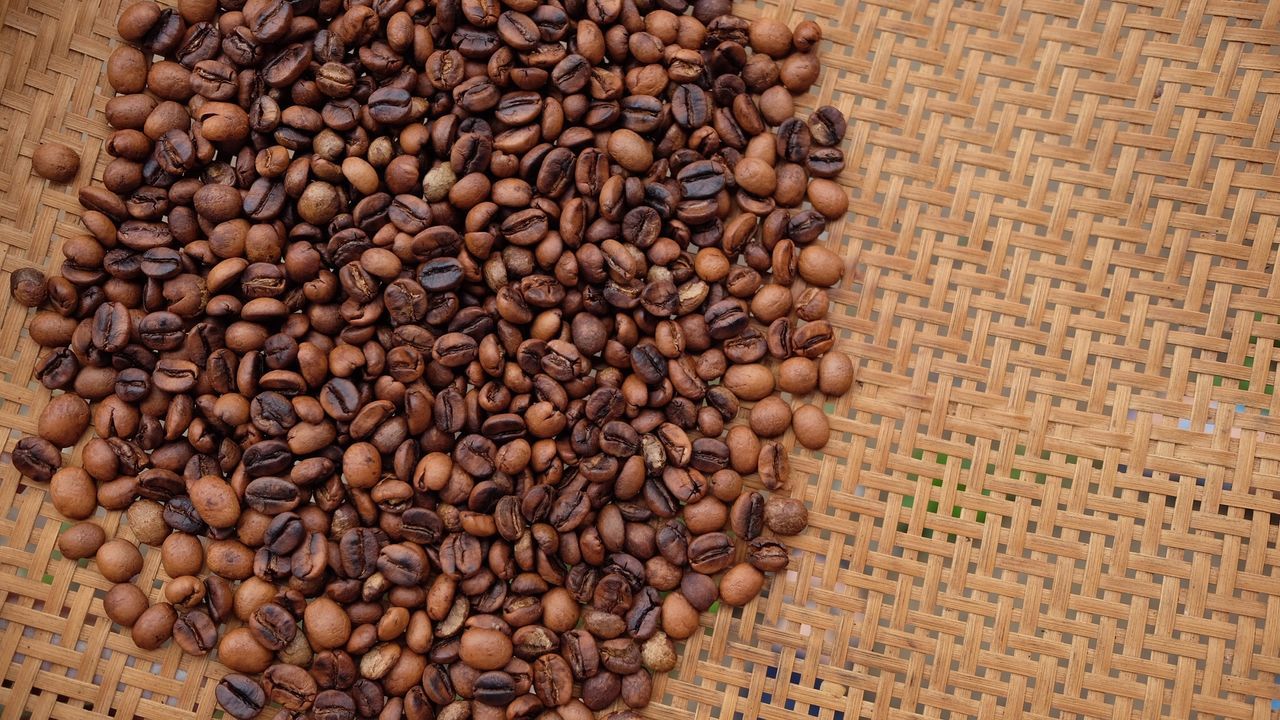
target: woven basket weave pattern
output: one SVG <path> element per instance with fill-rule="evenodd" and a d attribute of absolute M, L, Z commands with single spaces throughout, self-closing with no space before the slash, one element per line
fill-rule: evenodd
<path fill-rule="evenodd" d="M 799 105 L 833 104 L 850 116 L 846 174 L 853 207 L 825 241 L 858 269 L 832 294 L 841 347 L 858 359 L 859 384 L 851 395 L 827 405 L 835 435 L 824 453 L 795 451 L 796 494 L 814 509 L 791 569 L 747 608 L 706 618 L 647 714 L 653 718 L 1178 717 L 1268 718 L 1280 668 L 1280 602 L 1275 598 L 1280 447 L 1273 365 L 1280 356 L 1280 284 L 1271 267 L 1280 203 L 1275 167 L 1280 96 L 1280 4 L 1200 0 L 1196 2 L 790 1 L 738 5 L 741 15 L 818 20 L 826 34 L 821 82 Z M 220 665 L 167 648 L 141 653 L 103 617 L 101 599 L 108 585 L 88 563 L 75 564 L 53 554 L 60 521 L 41 487 L 23 485 L 5 455 L 0 470 L 0 718 L 211 718 Z M 30 155 L 40 140 L 66 141 L 86 159 L 76 184 L 102 175 L 106 60 L 119 0 L 9 0 L 0 12 L 0 448 L 9 451 L 48 397 L 30 376 L 38 351 L 22 329 L 25 310 L 8 300 L 8 272 L 28 264 L 56 272 L 58 243 L 78 231 L 74 187 L 45 184 L 30 175 Z M 157 599 L 164 575 L 152 550 L 142 576 Z M 110 535 L 122 522 L 115 513 L 100 517 Z"/>

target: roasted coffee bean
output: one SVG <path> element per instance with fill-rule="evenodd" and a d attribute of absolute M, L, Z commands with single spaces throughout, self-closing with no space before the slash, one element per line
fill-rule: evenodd
<path fill-rule="evenodd" d="M 12 451 L 11 456 L 14 467 L 23 475 L 37 481 L 46 482 L 50 480 L 55 472 L 62 466 L 62 456 L 58 448 L 45 439 L 37 437 L 25 437 L 20 439 Z"/>
<path fill-rule="evenodd" d="M 333 689 L 326 689 L 317 693 L 313 702 L 310 714 L 317 720 L 353 720 L 356 716 L 356 707 L 354 701 L 349 693 Z"/>
<path fill-rule="evenodd" d="M 491 671 L 480 674 L 474 681 L 474 697 L 477 702 L 487 705 L 496 706 L 504 706 L 510 703 L 517 694 L 517 690 L 514 678 L 508 673 L 500 671 Z"/>
<path fill-rule="evenodd" d="M 215 698 L 224 711 L 239 720 L 249 720 L 257 716 L 266 705 L 267 697 L 263 687 L 249 676 L 233 673 L 224 677 L 215 688 Z"/>
<path fill-rule="evenodd" d="M 274 515 L 296 509 L 301 499 L 298 487 L 288 480 L 276 477 L 260 477 L 249 483 L 244 490 L 244 502 L 248 507 L 268 515 Z"/>
<path fill-rule="evenodd" d="M 197 656 L 205 655 L 216 646 L 218 638 L 217 628 L 207 613 L 199 610 L 192 610 L 178 617 L 173 626 L 173 634 L 174 642 L 185 652 L 190 655 Z"/>
<path fill-rule="evenodd" d="M 574 676 L 570 663 L 560 655 L 552 653 L 539 656 L 533 663 L 532 671 L 534 692 L 545 705 L 551 707 L 561 707 L 573 699 Z"/>
<path fill-rule="evenodd" d="M 789 553 L 784 545 L 778 541 L 764 538 L 758 538 L 751 541 L 748 560 L 754 567 L 765 572 L 780 572 L 788 567 L 789 559 Z"/>
<path fill-rule="evenodd" d="M 258 607 L 249 617 L 248 626 L 253 633 L 255 639 L 264 647 L 270 650 L 279 651 L 288 645 L 296 635 L 297 627 L 293 616 L 282 606 L 276 603 L 267 603 Z"/>
<path fill-rule="evenodd" d="M 690 566 L 697 572 L 710 575 L 722 570 L 732 562 L 734 550 L 733 542 L 725 534 L 716 532 L 699 536 L 690 541 L 688 550 Z"/>
<path fill-rule="evenodd" d="M 74 382 L 80 370 L 80 364 L 73 351 L 67 347 L 55 349 L 38 362 L 34 375 L 47 389 L 66 389 Z"/>
<path fill-rule="evenodd" d="M 758 467 L 761 480 L 767 489 L 774 491 L 784 489 L 789 485 L 790 475 L 789 463 L 785 449 L 777 441 L 766 441 L 761 446 L 758 459 Z"/>
<path fill-rule="evenodd" d="M 302 711 L 310 708 L 317 695 L 318 687 L 314 678 L 303 667 L 287 664 L 276 664 L 267 668 L 263 675 L 264 689 L 269 700 L 291 711 Z"/>
<path fill-rule="evenodd" d="M 738 537 L 748 540 L 753 540 L 759 537 L 763 530 L 765 523 L 764 515 L 765 499 L 761 493 L 753 491 L 740 495 L 734 502 L 730 511 L 729 517 L 731 528 Z"/>

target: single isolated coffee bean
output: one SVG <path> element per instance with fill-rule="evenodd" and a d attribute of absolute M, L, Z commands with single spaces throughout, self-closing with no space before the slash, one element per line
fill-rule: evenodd
<path fill-rule="evenodd" d="M 32 157 L 32 168 L 38 176 L 60 183 L 67 183 L 74 179 L 80 169 L 81 159 L 79 154 L 69 147 L 60 143 L 46 142 L 38 146 Z"/>

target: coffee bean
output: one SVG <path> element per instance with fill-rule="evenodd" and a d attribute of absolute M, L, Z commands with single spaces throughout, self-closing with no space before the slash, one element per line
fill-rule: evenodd
<path fill-rule="evenodd" d="M 192 610 L 178 617 L 174 623 L 172 632 L 174 641 L 183 651 L 190 655 L 197 656 L 205 655 L 216 646 L 218 637 L 217 629 L 210 617 L 205 612 L 198 610 Z"/>
<path fill-rule="evenodd" d="M 818 366 L 818 387 L 825 394 L 835 396 L 843 395 L 853 386 L 854 372 L 852 361 L 846 354 L 837 351 L 824 354 L 821 359 Z"/>
<path fill-rule="evenodd" d="M 775 540 L 759 538 L 751 541 L 748 561 L 759 570 L 766 572 L 780 572 L 788 567 L 789 559 L 789 554 L 785 546 Z"/>
<path fill-rule="evenodd" d="M 734 547 L 733 543 L 725 534 L 716 532 L 698 536 L 689 543 L 689 564 L 697 572 L 710 575 L 724 569 L 733 559 Z"/>
<path fill-rule="evenodd" d="M 109 619 L 116 623 L 125 627 L 132 627 L 137 620 L 148 607 L 148 601 L 146 596 L 137 586 L 130 583 L 124 583 L 113 586 L 106 594 L 103 600 L 103 607 Z"/>
<path fill-rule="evenodd" d="M 215 698 L 224 711 L 239 720 L 250 720 L 258 715 L 266 705 L 267 699 L 266 693 L 261 685 L 246 675 L 233 673 L 224 677 L 215 688 Z"/>
<path fill-rule="evenodd" d="M 14 467 L 23 475 L 37 481 L 49 481 L 62 464 L 62 456 L 58 448 L 48 441 L 39 437 L 25 437 L 20 439 L 12 451 L 11 456 Z"/>
<path fill-rule="evenodd" d="M 142 568 L 142 557 L 136 546 L 126 540 L 120 539 L 114 539 L 106 542 L 100 547 L 95 555 L 95 561 L 101 574 L 111 582 L 123 583 L 128 581 L 139 573 Z"/>
<path fill-rule="evenodd" d="M 732 529 L 738 537 L 748 540 L 752 540 L 759 537 L 764 527 L 764 510 L 766 501 L 762 494 L 752 491 L 739 496 L 732 506 L 729 517 Z"/>
<path fill-rule="evenodd" d="M 296 634 L 297 628 L 294 618 L 285 608 L 276 603 L 268 603 L 258 607 L 251 615 L 248 622 L 248 627 L 254 634 L 254 638 L 264 647 L 270 650 L 280 651 L 291 642 Z"/>
<path fill-rule="evenodd" d="M 38 176 L 60 183 L 67 183 L 74 179 L 79 170 L 81 162 L 80 156 L 70 147 L 57 143 L 43 143 L 36 148 L 32 158 L 32 169 Z"/>
<path fill-rule="evenodd" d="M 37 434 L 45 441 L 57 447 L 70 447 L 78 441 L 89 423 L 89 405 L 84 399 L 73 393 L 67 393 L 54 397 L 42 410 L 37 422 Z M 52 454 L 43 454 L 39 457 L 33 452 L 31 456 L 39 463 L 49 463 L 52 459 Z"/>
<path fill-rule="evenodd" d="M 620 678 L 612 672 L 602 671 L 584 680 L 581 691 L 584 704 L 591 710 L 596 711 L 602 710 L 612 704 L 619 696 L 621 689 Z"/>
<path fill-rule="evenodd" d="M 63 556 L 71 560 L 78 560 L 93 556 L 106 540 L 105 533 L 100 526 L 91 522 L 79 522 L 64 530 L 58 538 L 58 549 Z"/>
<path fill-rule="evenodd" d="M 739 607 L 749 602 L 759 594 L 765 578 L 760 570 L 748 563 L 739 563 L 727 571 L 722 578 L 720 584 L 720 595 L 722 600 L 730 606 Z"/>
<path fill-rule="evenodd" d="M 334 689 L 326 689 L 317 693 L 310 713 L 318 720 L 352 720 L 356 717 L 355 713 L 356 709 L 355 703 L 350 694 Z"/>
<path fill-rule="evenodd" d="M 287 710 L 300 711 L 308 709 L 315 699 L 318 691 L 317 683 L 305 668 L 288 664 L 273 664 L 263 674 L 263 684 L 267 698 L 272 702 L 277 703 Z"/>
<path fill-rule="evenodd" d="M 534 692 L 546 706 L 557 707 L 567 704 L 573 697 L 573 686 L 574 676 L 569 663 L 558 654 L 545 654 L 533 662 L 533 680 Z"/>
<path fill-rule="evenodd" d="M 131 639 L 138 648 L 145 650 L 154 650 L 158 648 L 172 636 L 177 619 L 177 615 L 172 606 L 166 602 L 150 606 L 138 616 L 131 628 Z"/>

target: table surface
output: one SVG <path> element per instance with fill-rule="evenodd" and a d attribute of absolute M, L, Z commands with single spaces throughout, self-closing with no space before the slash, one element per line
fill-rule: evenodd
<path fill-rule="evenodd" d="M 825 31 L 821 84 L 800 105 L 834 104 L 852 119 L 846 145 L 851 211 L 826 240 L 856 268 L 833 296 L 841 347 L 857 358 L 859 385 L 851 395 L 828 405 L 835 437 L 823 453 L 795 450 L 796 494 L 811 505 L 813 523 L 788 574 L 745 609 L 708 616 L 648 716 L 709 718 L 1122 717 L 1269 717 L 1280 670 L 1280 597 L 1275 596 L 1280 468 L 1275 380 L 1280 289 L 1272 264 L 1280 198 L 1276 176 L 1280 4 L 1214 0 L 1127 3 L 1043 0 L 929 2 L 786 0 L 739 6 L 741 15 L 817 20 Z M 119 0 L 1 0 L 0 45 L 0 449 L 10 450 L 48 397 L 29 377 L 38 352 L 23 332 L 24 309 L 9 301 L 7 274 L 20 266 L 58 268 L 58 243 L 79 231 L 74 188 L 102 175 L 105 136 L 103 62 L 110 50 Z M 66 561 L 53 552 L 60 524 L 41 487 L 21 483 L 5 454 L 0 468 L 0 718 L 209 718 L 218 663 L 166 650 L 139 653 L 101 614 L 106 583 L 89 564 Z M 46 184 L 30 175 L 30 154 L 43 139 L 78 147 L 86 162 L 73 186 Z M 164 572 L 150 551 L 143 576 L 157 598 Z M 122 524 L 113 513 L 102 517 L 109 533 Z"/>

